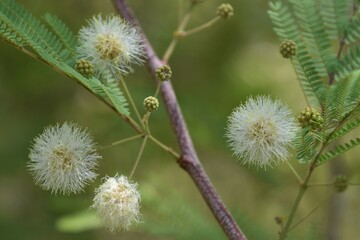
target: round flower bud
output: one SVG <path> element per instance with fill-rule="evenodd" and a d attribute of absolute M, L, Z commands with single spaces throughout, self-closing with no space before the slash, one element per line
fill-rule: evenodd
<path fill-rule="evenodd" d="M 217 9 L 217 13 L 216 11 L 217 16 L 218 16 L 224 19 L 228 19 L 234 15 L 234 10 L 232 6 L 228 3 L 225 3 L 221 4 Z"/>
<path fill-rule="evenodd" d="M 118 232 L 122 230 L 128 230 L 131 224 L 139 222 L 141 218 L 140 211 L 139 213 L 141 199 L 140 194 L 137 189 L 137 184 L 131 182 L 124 176 L 116 176 L 114 177 L 107 177 L 104 182 L 95 192 L 95 196 L 93 202 L 92 208 L 95 208 L 104 225 L 109 231 L 114 232 Z"/>
<path fill-rule="evenodd" d="M 336 192 L 343 192 L 347 189 L 348 185 L 348 180 L 347 176 L 343 175 L 338 175 L 340 176 L 336 176 L 334 182 L 334 188 Z"/>
<path fill-rule="evenodd" d="M 148 96 L 150 97 L 145 98 L 143 103 L 144 105 L 145 110 L 149 112 L 152 112 L 157 110 L 159 106 L 159 103 L 158 99 L 152 96 Z"/>
<path fill-rule="evenodd" d="M 298 120 L 303 128 L 305 128 L 311 126 L 312 131 L 313 130 L 317 130 L 322 129 L 323 123 L 323 119 L 320 114 L 316 109 L 308 107 L 303 111 L 302 111 L 298 117 Z"/>
<path fill-rule="evenodd" d="M 296 52 L 296 43 L 291 40 L 287 39 L 283 41 L 280 46 L 280 51 L 281 55 L 285 58 L 289 58 L 293 56 L 295 56 Z"/>
<path fill-rule="evenodd" d="M 78 60 L 75 65 L 75 69 L 82 75 L 85 77 L 89 78 L 93 76 L 94 72 L 94 70 L 93 66 L 91 62 L 85 59 L 80 59 L 82 60 Z"/>
<path fill-rule="evenodd" d="M 63 194 L 77 193 L 82 191 L 86 184 L 93 181 L 97 175 L 94 171 L 97 165 L 97 160 L 102 158 L 96 152 L 96 145 L 90 135 L 75 124 L 69 124 L 65 122 L 62 126 L 59 125 L 47 127 L 42 134 L 35 139 L 29 155 L 30 160 L 28 164 L 28 167 L 35 180 L 36 184 L 41 186 L 43 189 L 48 190 L 55 194 L 59 192 Z"/>
<path fill-rule="evenodd" d="M 169 66 L 165 65 L 162 66 L 156 69 L 156 79 L 162 82 L 165 81 L 169 80 L 171 78 L 172 74 L 171 68 Z"/>

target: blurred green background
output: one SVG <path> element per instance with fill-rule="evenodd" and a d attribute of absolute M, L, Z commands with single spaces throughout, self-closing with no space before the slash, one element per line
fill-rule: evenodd
<path fill-rule="evenodd" d="M 66 121 L 76 122 L 90 130 L 99 144 L 104 145 L 135 134 L 128 126 L 103 104 L 77 84 L 38 62 L 1 42 L 0 47 L 0 211 L 0 239 L 27 239 L 31 240 L 62 239 L 226 239 L 188 175 L 182 170 L 170 156 L 152 144 L 148 144 L 141 162 L 133 178 L 139 183 L 143 198 L 142 203 L 143 222 L 128 232 L 112 235 L 99 226 L 88 207 L 92 204 L 93 192 L 105 175 L 129 174 L 140 145 L 139 140 L 101 151 L 103 157 L 98 170 L 99 176 L 96 182 L 87 187 L 84 194 L 67 196 L 55 196 L 35 186 L 26 168 L 28 149 L 33 138 L 42 132 L 45 126 Z M 227 117 L 235 107 L 251 95 L 266 94 L 277 97 L 287 102 L 296 113 L 306 106 L 290 63 L 278 54 L 278 43 L 266 12 L 268 0 L 239 1 L 229 0 L 235 9 L 235 16 L 227 21 L 222 21 L 210 29 L 181 40 L 170 62 L 173 72 L 172 81 L 194 142 L 204 166 L 223 199 L 249 239 L 276 239 L 278 230 L 273 217 L 287 215 L 297 192 L 296 179 L 285 164 L 264 170 L 251 168 L 242 165 L 233 158 L 224 138 Z M 352 187 L 347 191 L 326 202 L 307 220 L 292 231 L 289 239 L 356 239 L 360 222 L 359 187 Z M 178 20 L 179 7 L 188 5 L 189 0 L 129 0 L 130 3 L 159 55 L 163 54 L 170 41 Z M 17 0 L 39 17 L 48 12 L 61 17 L 75 33 L 94 14 L 115 12 L 111 1 L 65 0 L 60 1 L 32 0 Z M 139 107 L 143 99 L 155 91 L 154 81 L 150 78 L 145 67 L 137 67 L 135 73 L 125 77 Z M 168 145 L 177 146 L 164 107 L 151 116 L 152 133 Z M 339 159 L 340 163 L 335 168 L 349 175 L 352 182 L 359 182 L 360 150 L 356 149 Z M 306 214 L 333 192 L 330 188 L 310 188 L 298 212 L 298 218 Z M 194 27 L 212 18 L 221 0 L 207 0 L 196 8 L 189 27 Z M 329 164 L 316 171 L 312 182 L 330 182 L 332 178 Z M 305 173 L 307 168 L 291 160 L 300 173 Z M 339 233 L 340 238 L 329 238 L 333 232 Z"/>

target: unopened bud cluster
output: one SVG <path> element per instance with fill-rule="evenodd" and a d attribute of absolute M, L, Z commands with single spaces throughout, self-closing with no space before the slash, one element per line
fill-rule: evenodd
<path fill-rule="evenodd" d="M 171 68 L 169 66 L 165 65 L 162 66 L 156 69 L 156 79 L 162 82 L 165 81 L 169 80 L 171 78 L 172 74 Z"/>
<path fill-rule="evenodd" d="M 339 175 L 338 177 L 337 175 L 334 181 L 334 188 L 336 192 L 343 192 L 347 189 L 348 185 L 348 180 L 347 176 L 343 175 Z"/>
<path fill-rule="evenodd" d="M 320 129 L 322 128 L 323 124 L 323 119 L 320 114 L 316 109 L 308 107 L 303 111 L 302 111 L 298 118 L 298 120 L 303 128 L 310 126 L 313 130 Z"/>
<path fill-rule="evenodd" d="M 159 106 L 159 103 L 158 99 L 152 96 L 148 96 L 150 97 L 145 98 L 143 103 L 144 105 L 145 110 L 149 112 L 152 112 L 157 110 Z"/>
<path fill-rule="evenodd" d="M 295 56 L 296 52 L 296 43 L 291 40 L 287 39 L 283 41 L 280 46 L 280 51 L 281 55 L 285 58 L 289 58 L 293 56 Z"/>
<path fill-rule="evenodd" d="M 89 61 L 85 59 L 80 59 L 82 60 L 78 60 L 75 65 L 75 69 L 82 75 L 88 78 L 92 77 L 94 73 L 94 69 L 92 63 Z"/>
<path fill-rule="evenodd" d="M 224 19 L 228 19 L 234 15 L 234 10 L 232 6 L 228 3 L 225 3 L 221 4 L 217 9 L 217 13 L 216 11 L 217 16 L 218 16 Z"/>

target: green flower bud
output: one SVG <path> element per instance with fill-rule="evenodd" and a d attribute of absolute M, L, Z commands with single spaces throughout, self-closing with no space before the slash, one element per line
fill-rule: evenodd
<path fill-rule="evenodd" d="M 149 112 L 152 112 L 157 110 L 159 106 L 159 103 L 158 99 L 152 96 L 148 96 L 150 97 L 145 98 L 143 103 L 144 105 L 145 110 Z"/>
<path fill-rule="evenodd" d="M 224 19 L 228 19 L 234 15 L 234 10 L 232 6 L 228 3 L 225 3 L 221 4 L 217 9 L 217 13 L 216 11 L 217 16 L 218 16 Z"/>
<path fill-rule="evenodd" d="M 334 188 L 336 192 L 343 192 L 347 189 L 348 185 L 348 180 L 347 176 L 343 175 L 338 175 L 340 176 L 336 176 L 334 182 Z"/>
<path fill-rule="evenodd" d="M 281 55 L 285 58 L 289 58 L 293 56 L 295 56 L 296 52 L 296 43 L 291 40 L 287 39 L 283 41 L 280 46 L 280 51 Z"/>
<path fill-rule="evenodd" d="M 303 128 L 309 127 L 310 125 L 312 130 L 318 130 L 322 129 L 323 125 L 323 119 L 320 114 L 317 110 L 313 108 L 307 107 L 304 111 L 303 110 L 299 116 L 298 115 L 298 120 L 302 127 Z"/>
<path fill-rule="evenodd" d="M 165 65 L 162 66 L 156 69 L 156 79 L 162 82 L 165 81 L 169 80 L 171 78 L 172 74 L 171 68 L 169 66 Z"/>
<path fill-rule="evenodd" d="M 82 60 L 78 60 L 75 65 L 75 69 L 82 75 L 87 78 L 89 78 L 93 76 L 94 72 L 93 66 L 91 62 L 85 59 L 80 59 Z"/>

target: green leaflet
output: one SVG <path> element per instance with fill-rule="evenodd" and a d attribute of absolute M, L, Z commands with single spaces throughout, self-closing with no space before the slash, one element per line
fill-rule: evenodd
<path fill-rule="evenodd" d="M 89 79 L 83 76 L 71 67 L 64 63 L 56 63 L 55 61 L 54 66 L 56 67 L 66 75 L 71 78 L 76 80 L 85 87 L 100 97 L 111 103 L 119 113 L 127 116 L 130 114 L 127 106 L 127 102 L 121 91 L 118 87 L 108 86 L 104 85 L 101 81 L 94 77 Z"/>
<path fill-rule="evenodd" d="M 351 121 L 346 124 L 341 128 L 338 130 L 331 136 L 330 141 L 331 142 L 336 140 L 340 138 L 348 133 L 354 129 L 360 126 L 360 118 L 357 118 L 352 121 Z"/>
<path fill-rule="evenodd" d="M 129 111 L 127 107 L 128 105 L 127 101 L 122 92 L 118 83 L 118 80 L 115 79 L 113 75 L 110 71 L 105 71 L 103 74 L 102 79 L 104 79 L 106 85 L 104 85 L 104 89 L 108 99 L 112 102 L 117 109 L 119 111 L 125 114 L 125 115 L 129 115 Z"/>
<path fill-rule="evenodd" d="M 319 67 L 317 67 L 317 63 L 315 59 L 311 58 L 310 52 L 304 47 L 300 44 L 297 51 L 297 56 L 292 58 L 293 63 L 295 71 L 297 72 L 297 76 L 302 86 L 305 95 L 309 102 L 315 107 L 319 109 L 321 108 L 326 98 L 327 87 L 318 71 Z"/>
<path fill-rule="evenodd" d="M 295 6 L 294 13 L 285 5 L 278 1 L 274 3 L 269 2 L 269 9 L 268 13 L 274 25 L 274 29 L 281 40 L 290 39 L 297 43 L 297 56 L 292 58 L 292 61 L 299 80 L 305 95 L 309 102 L 311 102 L 314 107 L 320 108 L 325 100 L 327 88 L 323 78 L 327 72 L 325 65 L 319 57 L 315 58 L 313 51 L 317 49 L 317 45 L 315 41 L 316 40 L 310 41 L 311 36 L 316 36 L 312 33 L 311 28 L 314 24 L 310 25 L 307 23 L 302 25 L 300 21 L 308 17 L 304 12 L 302 8 Z M 329 58 L 331 54 L 329 53 L 328 44 L 321 44 L 322 49 L 324 49 L 323 54 L 329 60 L 327 64 L 334 61 Z M 326 36 L 326 34 L 322 33 L 319 38 Z M 318 50 L 316 55 L 320 56 L 321 55 Z M 307 43 L 311 48 L 305 47 Z M 299 14 L 303 12 L 303 16 Z M 318 23 L 320 19 L 316 19 Z M 308 44 L 309 41 L 312 44 Z"/>
<path fill-rule="evenodd" d="M 297 132 L 293 145 L 296 151 L 297 155 L 296 157 L 300 164 L 301 163 L 309 163 L 315 155 L 317 147 L 321 141 L 321 136 L 311 131 L 310 130 L 310 126 L 309 128 L 301 129 Z"/>
<path fill-rule="evenodd" d="M 4 0 L 0 2 L 0 21 L 6 25 L 12 32 L 18 36 L 40 56 L 45 60 L 50 58 L 60 60 L 67 57 L 68 53 L 66 49 L 64 49 L 62 44 L 53 33 L 49 31 L 44 25 L 22 6 L 11 0 Z"/>
<path fill-rule="evenodd" d="M 25 43 L 23 39 L 17 34 L 10 29 L 7 25 L 0 21 L 0 37 L 4 39 L 14 45 L 18 47 L 24 47 L 25 45 Z"/>
<path fill-rule="evenodd" d="M 290 39 L 297 43 L 298 43 L 300 39 L 300 35 L 301 35 L 297 25 L 294 17 L 292 13 L 286 5 L 284 5 L 279 1 L 274 2 L 276 3 L 269 2 L 269 6 L 270 10 L 268 10 L 268 14 L 270 17 L 272 21 L 274 26 L 274 30 L 277 34 L 280 39 L 281 40 Z"/>
<path fill-rule="evenodd" d="M 328 36 L 332 40 L 337 40 L 341 38 L 344 34 L 346 28 L 349 23 L 349 12 L 353 3 L 353 0 L 320 0 L 319 12 L 322 19 L 324 25 L 324 29 Z"/>
<path fill-rule="evenodd" d="M 347 16 L 353 16 L 349 19 L 349 17 L 344 24 L 344 34 L 345 40 L 347 44 L 357 43 L 360 36 L 360 12 L 358 8 L 354 13 L 354 9 L 351 5 L 347 10 Z M 348 0 L 344 2 L 348 2 L 350 0 Z M 360 3 L 354 3 L 358 5 Z"/>
<path fill-rule="evenodd" d="M 65 48 L 69 53 L 68 59 L 63 59 L 68 63 L 71 65 L 75 64 L 75 48 L 77 44 L 77 39 L 75 35 L 73 33 L 57 16 L 47 13 L 44 15 L 44 19 L 51 29 L 57 36 Z"/>
<path fill-rule="evenodd" d="M 111 103 L 120 114 L 129 115 L 126 100 L 118 87 L 104 85 L 99 79 L 93 77 L 89 79 L 84 77 L 69 65 L 75 62 L 74 48 L 76 43 L 76 38 L 64 23 L 56 17 L 48 14 L 44 17 L 49 26 L 52 28 L 53 32 L 48 29 L 45 25 L 22 6 L 18 4 L 13 0 L 4 0 L 0 2 L 0 37 L 21 49 L 26 46 L 34 50 L 41 60 L 65 75 L 77 81 L 82 85 L 101 98 Z"/>
<path fill-rule="evenodd" d="M 356 110 L 359 106 L 360 100 L 360 70 L 353 72 L 348 76 L 335 83 L 331 88 L 328 95 L 327 102 L 328 104 L 326 108 L 325 115 L 325 127 L 329 128 L 334 126 L 334 125 L 350 118 L 356 114 Z"/>
<path fill-rule="evenodd" d="M 320 156 L 317 162 L 317 165 L 320 165 L 334 158 L 340 154 L 350 150 L 360 144 L 360 138 L 356 138 L 347 143 L 336 146 L 335 150 L 329 151 L 321 155 Z"/>
<path fill-rule="evenodd" d="M 355 45 L 355 46 L 344 51 L 340 60 L 337 71 L 337 80 L 338 80 L 345 77 L 350 74 L 351 74 L 351 72 L 360 68 L 360 45 Z"/>
<path fill-rule="evenodd" d="M 317 70 L 321 77 L 326 77 L 329 73 L 333 72 L 335 67 L 336 61 L 336 55 L 335 55 L 329 38 L 325 30 L 325 27 L 321 18 L 317 5 L 316 1 L 310 0 L 290 0 L 302 35 L 302 43 L 308 50 L 311 54 L 313 59 L 317 59 L 315 67 L 316 66 Z"/>

